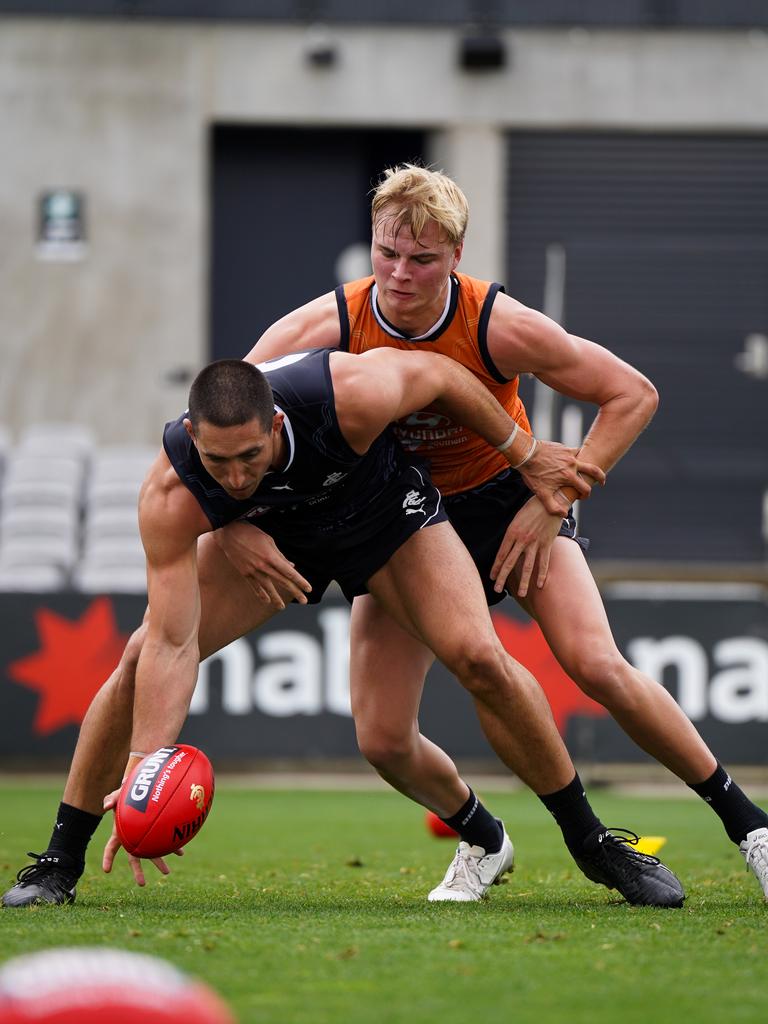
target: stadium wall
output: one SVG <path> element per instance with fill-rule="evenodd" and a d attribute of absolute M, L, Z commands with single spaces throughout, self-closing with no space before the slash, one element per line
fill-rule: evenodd
<path fill-rule="evenodd" d="M 360 766 L 349 707 L 348 676 L 349 606 L 331 596 L 319 608 L 291 606 L 255 634 L 237 641 L 203 664 L 182 739 L 204 748 L 218 768 L 332 763 Z M 606 589 L 607 607 L 620 649 L 634 664 L 663 681 L 724 763 L 768 767 L 765 737 L 768 718 L 768 639 L 765 592 L 756 586 L 656 587 L 618 584 Z M 112 670 L 127 636 L 142 618 L 143 598 L 57 595 L 0 595 L 0 770 L 40 768 L 65 763 L 74 748 L 78 726 L 93 695 Z M 503 644 L 535 674 L 548 696 L 555 720 L 575 760 L 582 765 L 652 764 L 600 707 L 582 694 L 560 669 L 536 627 L 509 601 L 493 617 Z M 459 760 L 502 770 L 482 735 L 467 693 L 438 665 L 430 673 L 420 716 L 421 730 Z"/>
<path fill-rule="evenodd" d="M 0 20 L 0 128 L 4 153 L 0 206 L 4 227 L 0 303 L 3 313 L 2 421 L 13 431 L 41 419 L 78 420 L 92 427 L 102 441 L 155 441 L 161 424 L 184 404 L 189 373 L 207 358 L 209 130 L 213 124 L 427 128 L 430 157 L 463 182 L 473 206 L 473 227 L 464 262 L 479 276 L 502 277 L 505 227 L 502 215 L 508 153 L 502 133 L 511 129 L 764 132 L 768 126 L 768 36 L 763 30 L 677 31 L 574 29 L 506 29 L 507 66 L 496 72 L 466 73 L 457 62 L 460 27 L 382 27 L 335 25 L 329 40 L 336 53 L 336 63 L 322 67 L 311 59 L 318 40 L 305 26 L 6 17 Z M 81 260 L 43 259 L 35 245 L 39 194 L 54 187 L 76 189 L 84 194 L 87 250 Z"/>

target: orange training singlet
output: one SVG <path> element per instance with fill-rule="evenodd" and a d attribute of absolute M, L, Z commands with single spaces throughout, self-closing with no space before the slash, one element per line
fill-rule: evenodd
<path fill-rule="evenodd" d="M 502 286 L 456 273 L 451 275 L 449 300 L 444 315 L 427 336 L 409 339 L 387 322 L 376 305 L 374 278 L 369 277 L 339 286 L 336 290 L 341 329 L 340 349 L 356 353 L 386 346 L 407 350 L 418 346 L 454 359 L 470 370 L 495 396 L 521 428 L 530 433 L 530 426 L 518 392 L 518 376 L 507 381 L 494 365 L 488 353 L 486 334 L 493 302 Z M 440 414 L 427 409 L 408 416 L 396 424 L 397 436 L 404 447 L 429 459 L 433 481 L 444 494 L 449 495 L 479 486 L 509 467 L 508 461 L 478 435 Z"/>

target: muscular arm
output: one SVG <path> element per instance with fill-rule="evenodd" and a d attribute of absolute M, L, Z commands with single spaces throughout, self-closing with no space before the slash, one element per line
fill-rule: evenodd
<path fill-rule="evenodd" d="M 147 635 L 138 661 L 135 682 L 131 752 L 123 774 L 125 780 L 144 754 L 175 741 L 185 718 L 194 687 L 199 660 L 198 637 L 200 606 L 196 559 L 197 537 L 211 528 L 199 507 L 174 472 L 165 454 L 161 453 L 150 470 L 141 492 L 139 503 L 139 522 L 146 555 L 150 610 Z M 105 846 L 102 862 L 104 872 L 110 872 L 122 843 L 115 826 Z M 128 861 L 136 883 L 143 887 L 146 882 L 141 860 L 129 854 Z M 114 809 L 119 798 L 119 789 L 104 797 L 104 810 Z M 152 862 L 164 875 L 170 871 L 163 858 L 153 858 Z"/>
<path fill-rule="evenodd" d="M 340 326 L 338 309 L 335 294 L 330 292 L 313 300 L 283 317 L 268 328 L 245 357 L 245 361 L 257 364 L 284 354 L 316 348 L 337 348 L 340 342 Z"/>
<path fill-rule="evenodd" d="M 352 448 L 362 455 L 389 423 L 429 406 L 471 429 L 495 447 L 505 442 L 514 428 L 514 421 L 493 396 L 471 372 L 453 360 L 435 353 L 405 352 L 393 349 L 376 349 L 360 355 L 336 353 L 331 356 L 331 367 L 339 425 Z M 504 453 L 512 465 L 522 460 L 530 449 L 530 437 L 520 431 L 513 443 Z"/>
<path fill-rule="evenodd" d="M 196 680 L 199 661 L 198 634 L 200 603 L 196 556 L 197 538 L 211 527 L 192 496 L 174 474 L 165 457 L 161 455 L 142 489 L 139 506 L 139 522 L 146 554 L 150 613 L 147 636 L 137 665 L 131 750 L 147 752 L 175 741 L 186 716 Z"/>
<path fill-rule="evenodd" d="M 488 333 L 489 354 L 502 374 L 511 377 L 518 373 L 529 372 L 561 394 L 598 405 L 598 412 L 580 451 L 580 456 L 608 471 L 624 454 L 651 420 L 658 403 L 658 395 L 650 381 L 634 368 L 597 344 L 569 334 L 552 320 L 501 294 L 494 306 Z M 561 488 L 570 501 L 577 497 L 575 488 Z"/>

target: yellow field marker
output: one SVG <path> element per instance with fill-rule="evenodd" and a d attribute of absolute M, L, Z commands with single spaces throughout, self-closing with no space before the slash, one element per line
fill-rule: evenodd
<path fill-rule="evenodd" d="M 632 848 L 641 853 L 652 856 L 657 854 L 660 849 L 666 844 L 668 838 L 661 836 L 641 836 L 637 844 Z"/>

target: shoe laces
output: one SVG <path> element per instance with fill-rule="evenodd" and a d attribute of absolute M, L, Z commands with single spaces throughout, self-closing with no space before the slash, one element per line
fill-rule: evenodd
<path fill-rule="evenodd" d="M 458 847 L 456 856 L 450 866 L 448 874 L 443 884 L 450 889 L 455 883 L 459 883 L 459 888 L 463 882 L 468 889 L 476 895 L 482 896 L 485 888 L 479 875 L 479 863 L 482 858 L 472 854 L 473 847 L 463 842 Z"/>
<path fill-rule="evenodd" d="M 618 866 L 631 867 L 637 870 L 642 870 L 642 866 L 653 866 L 661 863 L 657 857 L 630 848 L 639 844 L 640 837 L 630 830 L 619 828 L 610 828 L 604 833 L 600 848 L 605 856 Z"/>
<path fill-rule="evenodd" d="M 744 852 L 747 870 L 752 869 L 755 874 L 760 878 L 768 876 L 768 845 L 764 836 L 758 836 L 747 842 Z"/>
<path fill-rule="evenodd" d="M 35 859 L 36 863 L 28 865 L 20 870 L 17 874 L 17 881 L 24 886 L 32 884 L 44 877 L 50 877 L 54 872 L 64 874 L 66 871 L 62 864 L 55 862 L 51 856 L 44 854 L 38 854 L 28 851 L 27 856 Z"/>

